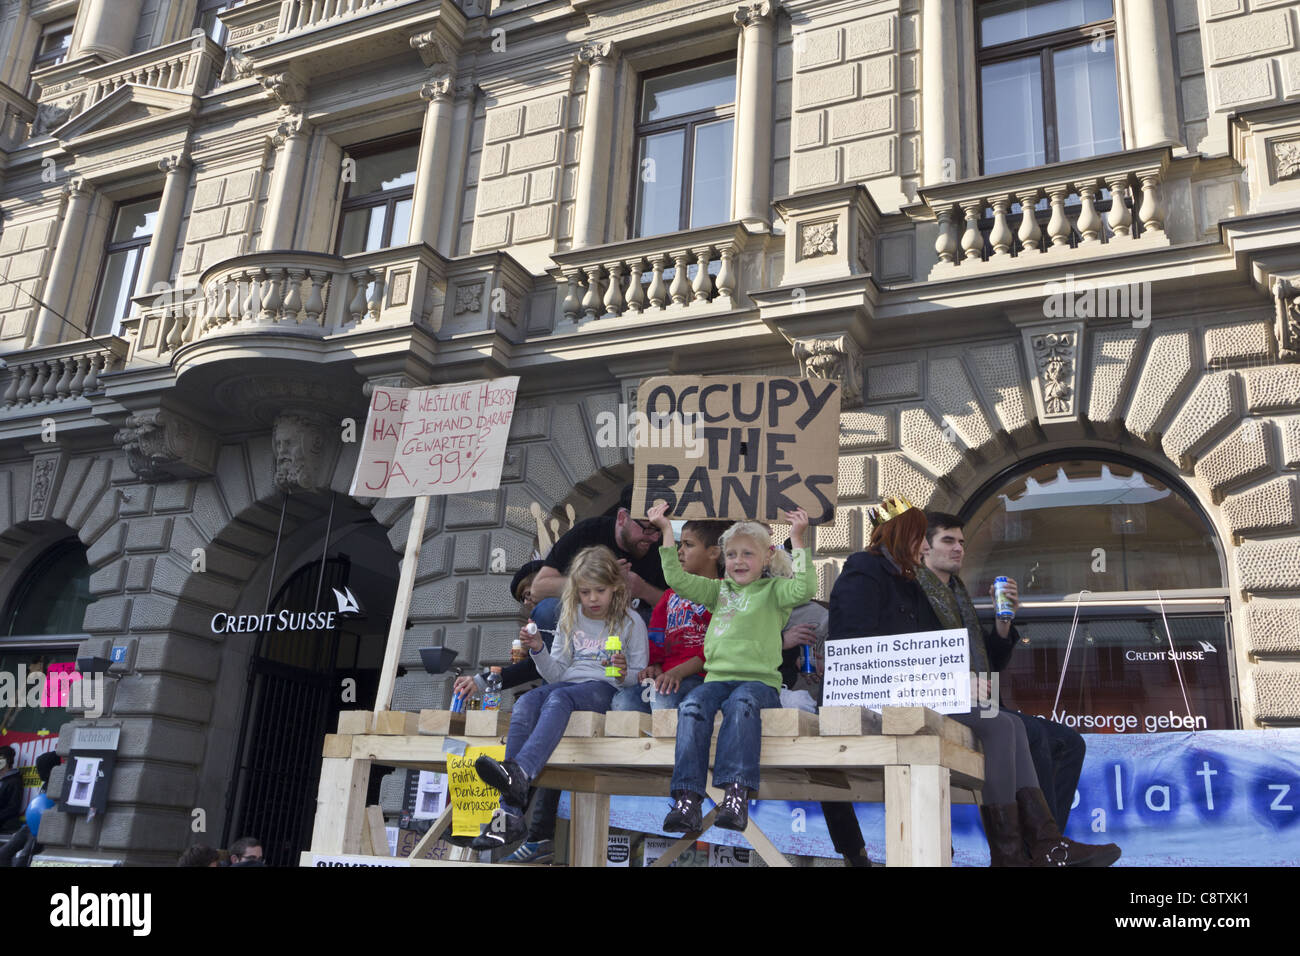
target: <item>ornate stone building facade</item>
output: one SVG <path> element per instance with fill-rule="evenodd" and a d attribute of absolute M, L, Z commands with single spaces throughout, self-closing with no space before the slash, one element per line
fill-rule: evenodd
<path fill-rule="evenodd" d="M 627 449 L 597 444 L 597 417 L 633 400 L 639 381 L 656 374 L 796 373 L 836 377 L 843 385 L 838 521 L 816 535 L 823 592 L 866 534 L 863 512 L 885 492 L 966 516 L 1029 468 L 1092 459 L 1158 478 L 1198 516 L 1218 573 L 1163 587 L 1219 609 L 1230 727 L 1300 722 L 1300 4 L 1273 0 L 763 0 L 248 0 L 6 0 L 0 7 L 0 395 L 0 588 L 8 644 L 112 659 L 103 714 L 71 723 L 122 730 L 105 812 L 48 816 L 40 835 L 52 856 L 169 863 L 205 817 L 209 843 L 266 825 L 268 806 L 302 797 L 267 789 L 254 759 L 275 725 L 317 744 L 323 724 L 292 724 L 298 705 L 268 690 L 292 668 L 318 710 L 374 669 L 411 504 L 347 496 L 372 383 L 431 384 L 518 373 L 522 388 L 500 490 L 432 502 L 393 707 L 410 710 L 445 703 L 449 681 L 422 673 L 417 649 L 445 642 L 471 661 L 502 661 L 517 626 L 507 582 L 536 546 L 535 502 L 553 513 L 601 514 L 631 475 Z M 316 644 L 277 648 L 225 627 L 225 616 L 304 608 L 295 580 L 318 600 L 346 551 L 347 583 L 372 616 L 321 659 Z M 12 623 L 41 556 L 63 543 L 83 548 L 87 586 L 79 625 L 28 633 Z M 1087 587 L 1098 594 L 1147 589 L 1085 577 L 1098 559 L 1083 533 L 1034 565 L 1078 563 L 1083 575 L 1039 588 L 1046 608 Z"/>

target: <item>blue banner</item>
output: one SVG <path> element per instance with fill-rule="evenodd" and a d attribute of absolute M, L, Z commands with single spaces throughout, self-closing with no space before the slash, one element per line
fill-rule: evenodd
<path fill-rule="evenodd" d="M 1300 728 L 1135 735 L 1085 735 L 1088 751 L 1066 834 L 1079 842 L 1119 844 L 1124 854 L 1118 866 L 1300 866 Z M 818 803 L 760 801 L 751 804 L 751 816 L 779 849 L 788 854 L 836 857 Z M 952 826 L 956 866 L 987 866 L 990 858 L 975 805 L 953 805 Z M 615 797 L 611 799 L 611 827 L 656 834 L 671 803 L 665 798 Z M 884 804 L 858 804 L 856 810 L 872 859 L 884 860 Z M 700 837 L 704 842 L 749 846 L 739 833 L 713 828 Z M 568 816 L 567 799 L 560 812 Z"/>

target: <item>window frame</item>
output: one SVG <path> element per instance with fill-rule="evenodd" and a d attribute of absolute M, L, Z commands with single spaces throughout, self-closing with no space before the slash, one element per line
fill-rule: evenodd
<path fill-rule="evenodd" d="M 996 0 L 977 0 L 974 10 L 973 30 L 978 128 L 976 147 L 980 175 L 1000 175 L 1018 170 L 1004 170 L 992 174 L 985 172 L 984 142 L 983 70 L 986 66 L 1024 58 L 1036 52 L 1039 56 L 1044 146 L 1044 166 L 1060 162 L 1053 55 L 1063 50 L 1090 42 L 1099 27 L 1111 44 L 1114 52 L 1116 89 L 1119 108 L 1119 124 L 1120 150 L 1125 149 L 1123 99 L 1120 95 L 1120 62 L 1115 5 L 1120 0 L 1112 0 L 1112 12 L 1109 18 L 1026 38 L 985 47 L 980 43 L 981 10 Z"/>
<path fill-rule="evenodd" d="M 683 187 L 678 210 L 678 232 L 691 229 L 690 214 L 694 183 L 695 130 L 698 126 L 726 119 L 733 122 L 733 147 L 731 159 L 731 181 L 733 192 L 735 167 L 734 136 L 737 100 L 724 107 L 716 107 L 648 122 L 641 122 L 646 82 L 665 76 L 719 63 L 730 62 L 738 69 L 738 61 L 734 52 L 716 54 L 655 69 L 637 74 L 637 88 L 633 116 L 633 150 L 634 164 L 628 233 L 629 238 L 647 238 L 638 231 L 643 197 L 641 171 L 642 144 L 647 137 L 680 129 L 684 131 L 682 167 Z M 737 95 L 739 91 L 739 77 L 737 73 Z"/>
<path fill-rule="evenodd" d="M 197 0 L 193 29 L 202 29 L 205 35 L 219 45 L 224 46 L 229 36 L 229 29 L 219 18 L 220 13 L 235 9 L 243 5 L 244 0 Z M 204 20 L 210 13 L 213 18 L 213 25 L 220 25 L 221 31 L 221 36 L 214 36 L 211 28 L 204 24 Z"/>
<path fill-rule="evenodd" d="M 381 190 L 358 196 L 350 196 L 353 181 L 344 184 L 333 248 L 336 255 L 346 255 L 341 250 L 345 223 L 348 214 L 362 209 L 385 208 L 385 220 L 381 245 L 375 250 L 362 250 L 348 255 L 363 254 L 393 247 L 392 236 L 396 205 L 402 201 L 413 200 L 415 184 L 387 190 Z M 417 148 L 417 174 L 418 170 L 418 150 L 420 143 L 420 131 L 410 131 L 356 144 L 342 149 L 344 158 L 358 160 L 412 146 Z M 409 244 L 409 233 L 403 244 Z"/>
<path fill-rule="evenodd" d="M 120 212 L 123 207 L 154 200 L 157 204 L 156 215 L 161 216 L 161 193 L 149 193 L 115 202 L 109 224 L 88 320 L 87 335 L 92 336 L 101 335 L 114 336 L 119 334 L 118 326 L 133 315 L 137 306 L 132 300 L 142 292 L 138 291 L 142 268 L 148 257 L 148 251 L 157 236 L 157 218 L 153 232 L 147 237 L 135 237 L 114 242 L 112 237 L 117 225 Z M 126 315 L 113 317 L 114 327 L 102 332 L 96 331 L 95 322 L 98 317 L 110 260 L 114 254 L 139 249 L 139 254 L 134 263 L 129 287 L 131 291 L 127 298 L 130 305 Z"/>
<path fill-rule="evenodd" d="M 34 75 L 37 71 L 54 66 L 66 61 L 68 55 L 71 51 L 71 40 L 75 25 L 75 18 L 66 18 L 41 24 L 41 28 L 32 57 L 29 73 Z M 64 32 L 68 33 L 68 45 L 55 51 L 42 53 L 42 47 L 46 39 Z M 34 100 L 38 94 L 40 83 L 30 76 L 27 88 L 27 97 Z"/>

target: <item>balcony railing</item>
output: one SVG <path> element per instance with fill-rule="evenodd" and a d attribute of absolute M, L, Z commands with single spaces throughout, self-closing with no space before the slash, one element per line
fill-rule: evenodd
<path fill-rule="evenodd" d="M 558 283 L 556 328 L 596 319 L 629 316 L 666 316 L 735 309 L 740 299 L 739 277 L 746 232 L 736 223 L 689 232 L 629 241 L 554 255 L 558 267 L 550 271 Z"/>
<path fill-rule="evenodd" d="M 960 272 L 995 269 L 1000 265 L 1026 269 L 1040 260 L 1045 264 L 1063 256 L 1083 257 L 1116 254 L 1144 246 L 1168 245 L 1161 187 L 1170 163 L 1169 148 L 1163 147 L 1086 159 L 924 189 L 920 193 L 940 224 L 935 249 L 939 259 L 932 276 L 954 269 Z"/>
<path fill-rule="evenodd" d="M 128 346 L 123 340 L 114 338 L 96 341 L 83 340 L 33 348 L 8 356 L 2 403 L 5 410 L 41 406 L 48 406 L 89 396 L 102 390 L 99 381 L 101 374 L 119 369 Z"/>
<path fill-rule="evenodd" d="M 379 8 L 402 2 L 404 0 L 284 0 L 281 13 L 280 28 L 281 32 L 303 29 L 338 21 L 359 14 L 369 13 Z"/>

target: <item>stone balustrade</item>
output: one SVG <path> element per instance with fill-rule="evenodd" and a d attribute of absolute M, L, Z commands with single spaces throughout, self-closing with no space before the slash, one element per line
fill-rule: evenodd
<path fill-rule="evenodd" d="M 81 340 L 27 350 L 7 355 L 2 403 L 5 410 L 51 405 L 79 399 L 101 391 L 100 377 L 103 373 L 121 368 L 127 344 L 121 340 L 115 339 Z"/>
<path fill-rule="evenodd" d="M 283 0 L 279 32 L 284 33 L 331 23 L 359 14 L 369 13 L 378 8 L 391 5 L 402 0 Z"/>
<path fill-rule="evenodd" d="M 435 330 L 440 322 L 445 289 L 444 261 L 429 247 L 419 244 L 342 257 L 316 253 L 273 252 L 244 255 L 215 264 L 201 276 L 197 287 L 175 293 L 136 297 L 141 313 L 134 354 L 164 355 L 208 337 L 248 333 L 269 333 L 319 338 L 379 325 L 418 324 Z"/>
<path fill-rule="evenodd" d="M 551 271 L 558 284 L 556 327 L 603 318 L 650 316 L 702 311 L 726 311 L 736 307 L 739 295 L 740 260 L 745 233 L 738 224 L 727 225 L 583 249 L 554 256 L 558 268 Z"/>
<path fill-rule="evenodd" d="M 1140 245 L 1169 245 L 1165 224 L 1166 208 L 1160 192 L 1170 164 L 1169 149 L 1161 147 L 1085 159 L 923 189 L 920 193 L 939 225 L 935 248 L 939 260 L 931 276 L 950 270 L 970 271 L 1009 266 L 1025 268 L 1041 256 L 1044 263 L 1055 263 L 1058 257 L 1117 254 Z"/>

